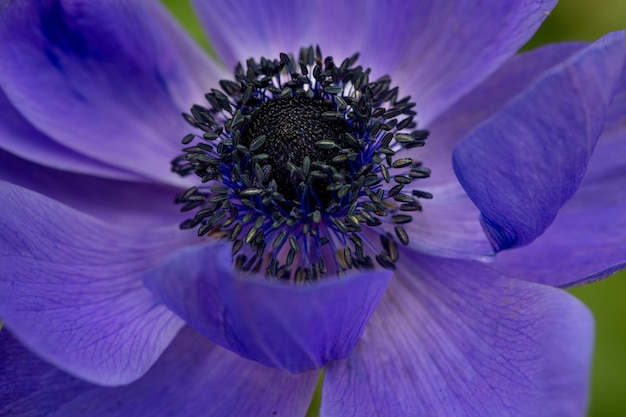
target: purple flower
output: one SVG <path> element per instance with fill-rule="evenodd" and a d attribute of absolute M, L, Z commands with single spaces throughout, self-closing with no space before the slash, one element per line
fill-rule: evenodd
<path fill-rule="evenodd" d="M 323 366 L 321 416 L 581 416 L 586 409 L 593 326 L 587 308 L 560 288 L 603 278 L 625 266 L 626 176 L 622 157 L 626 152 L 625 33 L 612 33 L 593 43 L 564 43 L 515 55 L 554 6 L 555 0 L 376 2 L 260 2 L 194 1 L 220 62 L 209 60 L 155 1 L 42 0 L 4 2 L 0 9 L 0 316 L 6 328 L 0 333 L 0 415 L 304 416 Z"/>

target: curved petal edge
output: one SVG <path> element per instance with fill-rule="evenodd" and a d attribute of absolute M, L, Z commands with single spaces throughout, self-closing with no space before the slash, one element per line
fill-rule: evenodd
<path fill-rule="evenodd" d="M 454 169 L 466 192 L 481 211 L 481 221 L 496 251 L 528 244 L 536 238 L 551 224 L 560 208 L 576 191 L 583 177 L 596 143 L 602 131 L 605 117 L 623 68 L 626 49 L 625 32 L 618 32 L 607 35 L 544 74 L 502 109 L 467 136 L 457 147 L 453 155 Z"/>

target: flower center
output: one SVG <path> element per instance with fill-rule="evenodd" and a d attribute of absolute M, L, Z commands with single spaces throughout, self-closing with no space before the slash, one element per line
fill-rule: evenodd
<path fill-rule="evenodd" d="M 349 269 L 394 268 L 398 255 L 397 243 L 409 245 L 409 237 L 403 225 L 412 220 L 412 212 L 422 210 L 418 198 L 431 198 L 431 194 L 415 189 L 413 181 L 430 176 L 430 171 L 412 158 L 401 154 L 407 149 L 424 145 L 428 131 L 416 129 L 414 106 L 409 97 L 398 99 L 398 90 L 387 75 L 370 83 L 370 71 L 354 65 L 358 55 L 346 59 L 337 67 L 330 56 L 324 59 L 320 50 L 309 47 L 301 50 L 298 61 L 283 53 L 278 60 L 247 60 L 245 72 L 241 64 L 235 69 L 234 80 L 220 80 L 221 91 L 214 89 L 206 95 L 209 106 L 194 105 L 184 118 L 199 131 L 183 137 L 183 145 L 194 144 L 183 149 L 183 154 L 172 161 L 172 170 L 183 176 L 195 173 L 202 183 L 180 194 L 177 199 L 184 211 L 197 210 L 194 216 L 181 224 L 182 229 L 198 228 L 198 234 L 232 240 L 234 266 L 242 271 L 265 274 L 269 279 L 283 279 L 298 283 L 316 280 L 327 274 L 342 274 Z"/>
<path fill-rule="evenodd" d="M 346 162 L 334 162 L 333 159 L 339 149 L 350 148 L 344 135 L 349 133 L 349 128 L 344 119 L 335 117 L 335 107 L 328 103 L 320 103 L 305 97 L 296 97 L 292 96 L 264 102 L 252 115 L 242 135 L 242 144 L 251 150 L 251 154 L 256 156 L 266 154 L 266 158 L 261 166 L 271 166 L 268 180 L 276 182 L 278 192 L 290 201 L 298 201 L 301 193 L 309 191 L 309 201 L 320 200 L 320 208 L 325 207 L 333 200 L 333 196 L 326 189 L 328 182 L 325 174 L 311 177 L 308 184 L 308 173 L 298 171 L 298 167 L 331 165 L 338 169 L 345 168 Z M 332 113 L 331 117 L 324 116 Z"/>

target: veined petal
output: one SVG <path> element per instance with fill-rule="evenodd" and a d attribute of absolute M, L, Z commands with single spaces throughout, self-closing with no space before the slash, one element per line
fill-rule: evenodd
<path fill-rule="evenodd" d="M 531 281 L 562 287 L 580 285 L 598 280 L 626 267 L 626 171 L 624 160 L 626 153 L 626 76 L 621 91 L 611 107 L 611 113 L 616 116 L 608 119 L 605 131 L 595 151 L 584 179 L 574 197 L 566 203 L 546 232 L 529 246 L 501 252 L 492 266 L 496 269 L 510 275 Z"/>
<path fill-rule="evenodd" d="M 422 9 L 417 7 L 415 2 L 389 1 L 384 3 L 368 0 L 356 4 L 352 2 L 333 2 L 326 0 L 319 0 L 308 2 L 278 2 L 260 3 L 248 0 L 236 3 L 229 0 L 193 0 L 194 5 L 212 45 L 227 68 L 231 71 L 237 63 L 253 57 L 258 59 L 262 56 L 276 58 L 281 51 L 297 55 L 299 48 L 319 45 L 326 56 L 333 56 L 339 65 L 342 60 L 358 52 L 361 57 L 359 62 L 372 69 L 374 75 L 393 74 L 404 57 L 406 45 L 414 40 L 413 26 L 422 19 L 426 19 Z M 393 30 L 371 30 L 377 27 L 384 26 L 392 21 Z M 423 9 L 428 9 L 429 5 L 425 3 Z"/>
<path fill-rule="evenodd" d="M 417 2 L 397 1 L 376 1 L 346 2 L 326 1 L 260 3 L 252 1 L 234 2 L 227 0 L 194 0 L 197 10 L 212 43 L 228 69 L 233 69 L 237 62 L 252 57 L 274 57 L 280 52 L 297 53 L 300 47 L 319 44 L 325 54 L 333 55 L 338 62 L 356 52 L 361 53 L 361 64 L 372 69 L 375 77 L 388 73 L 401 88 L 401 93 L 414 95 L 418 104 L 421 123 L 427 123 L 480 82 L 520 48 L 532 35 L 556 3 L 556 0 L 511 0 L 504 2 L 495 0 L 444 2 L 430 0 Z"/>
<path fill-rule="evenodd" d="M 605 116 L 623 67 L 625 47 L 624 32 L 610 34 L 577 53 L 565 62 L 546 73 L 502 109 L 467 136 L 455 149 L 453 162 L 458 178 L 470 197 L 482 212 L 481 219 L 494 248 L 498 250 L 525 245 L 531 242 L 548 227 L 561 207 L 574 193 L 582 180 L 590 157 L 602 130 Z"/>
<path fill-rule="evenodd" d="M 575 298 L 561 290 L 507 278 L 496 273 L 480 263 L 439 259 L 412 254 L 413 263 L 402 265 L 370 322 L 359 345 L 348 359 L 334 362 L 327 367 L 323 386 L 321 415 L 326 417 L 431 415 L 457 417 L 527 417 L 582 417 L 586 409 L 593 336 L 592 318 L 587 309 Z"/>
<path fill-rule="evenodd" d="M 191 130 L 181 116 L 219 77 L 219 72 L 174 22 L 158 2 L 150 0 L 135 2 L 64 0 L 47 0 L 40 2 L 11 2 L 0 11 L 0 85 L 12 104 L 38 131 L 67 148 L 147 179 L 176 183 L 178 179 L 168 169 L 170 160 L 179 153 L 181 138 Z M 34 139 L 30 144 L 36 148 L 41 143 Z"/>
<path fill-rule="evenodd" d="M 519 50 L 532 36 L 557 3 L 556 0 L 512 0 L 507 1 L 485 0 L 445 2 L 431 0 L 411 3 L 419 9 L 403 35 L 398 36 L 395 32 L 395 21 L 389 22 L 390 28 L 386 33 L 387 40 L 407 38 L 403 46 L 392 45 L 402 59 L 389 72 L 403 89 L 404 94 L 411 94 L 417 103 L 419 123 L 428 126 L 440 114 L 490 75 Z"/>
<path fill-rule="evenodd" d="M 313 1 L 309 2 L 275 1 L 262 3 L 251 0 L 235 2 L 228 0 L 194 0 L 193 4 L 214 49 L 228 70 L 233 70 L 237 63 L 252 57 L 257 59 L 263 56 L 277 59 L 280 52 L 297 54 L 300 48 L 315 45 L 320 45 L 325 56 L 332 56 L 341 63 L 343 59 L 361 50 L 362 44 L 368 35 L 368 31 L 375 16 L 374 1 L 363 1 L 357 6 L 350 2 Z M 377 10 L 381 12 L 389 8 L 379 3 Z"/>
<path fill-rule="evenodd" d="M 494 252 L 480 223 L 480 212 L 466 194 L 456 177 L 452 164 L 452 152 L 457 143 L 483 121 L 494 114 L 516 95 L 522 91 L 539 75 L 567 59 L 577 51 L 584 47 L 585 43 L 566 43 L 550 45 L 518 55 L 510 60 L 478 87 L 435 120 L 429 127 L 430 134 L 426 147 L 405 151 L 401 155 L 424 161 L 432 171 L 432 176 L 405 187 L 405 191 L 414 188 L 431 193 L 435 198 L 421 201 L 423 209 L 405 228 L 411 237 L 411 246 L 425 253 L 437 256 L 467 259 L 478 259 L 487 260 L 493 258 Z"/>
<path fill-rule="evenodd" d="M 0 180 L 4 180 L 47 196 L 79 211 L 97 217 L 110 223 L 125 224 L 133 226 L 149 225 L 165 226 L 178 224 L 187 217 L 181 213 L 179 207 L 173 203 L 174 197 L 181 191 L 176 188 L 164 185 L 115 180 L 52 169 L 18 158 L 0 149 Z"/>
<path fill-rule="evenodd" d="M 1 89 L 0 90 L 0 151 L 4 150 L 28 160 L 45 166 L 67 171 L 83 173 L 104 177 L 124 179 L 139 179 L 137 175 L 117 168 L 87 157 L 61 145 L 55 142 L 38 131 L 15 109 Z M 6 167 L 2 163 L 0 170 L 5 171 Z"/>
<path fill-rule="evenodd" d="M 326 278 L 317 283 L 300 286 L 289 285 L 282 282 L 270 281 L 258 276 L 240 276 L 231 265 L 230 245 L 216 244 L 186 249 L 175 254 L 168 261 L 145 276 L 145 284 L 161 301 L 193 327 L 212 340 L 242 356 L 291 373 L 297 373 L 312 369 L 319 369 L 328 362 L 348 355 L 357 342 L 368 320 L 385 290 L 391 275 L 390 271 L 357 273 L 342 279 Z"/>
<path fill-rule="evenodd" d="M 142 286 L 141 275 L 175 250 L 197 238 L 171 227 L 167 229 L 115 227 L 80 213 L 38 194 L 4 182 L 0 182 L 0 230 L 0 318 L 16 337 L 38 355 L 69 373 L 89 381 L 105 385 L 117 385 L 127 383 L 139 377 L 151 366 L 182 326 L 182 321 L 166 308 L 158 304 L 152 294 Z"/>
<path fill-rule="evenodd" d="M 425 162 L 433 170 L 433 175 L 427 179 L 420 181 L 420 187 L 427 187 L 444 185 L 448 186 L 452 183 L 458 183 L 452 164 L 452 153 L 456 145 L 475 128 L 495 114 L 545 72 L 561 64 L 589 44 L 578 42 L 547 45 L 515 56 L 509 60 L 481 84 L 442 114 L 428 126 L 430 134 L 426 146 L 409 151 L 414 157 Z"/>
<path fill-rule="evenodd" d="M 138 381 L 123 387 L 101 387 L 76 379 L 40 360 L 25 349 L 6 331 L 0 331 L 0 393 L 0 414 L 16 416 L 81 417 L 88 416 L 127 416 L 182 417 L 194 416 L 221 417 L 225 416 L 244 417 L 261 415 L 291 417 L 305 415 L 318 377 L 317 371 L 293 377 L 284 373 L 244 359 L 215 345 L 191 329 L 185 327 L 151 369 Z"/>

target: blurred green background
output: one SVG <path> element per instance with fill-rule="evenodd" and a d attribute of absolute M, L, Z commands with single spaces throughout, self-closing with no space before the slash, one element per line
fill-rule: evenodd
<path fill-rule="evenodd" d="M 589 417 L 626 417 L 626 301 L 626 271 L 601 282 L 570 291 L 578 297 L 592 310 L 596 320 L 596 347 L 592 383 L 592 397 Z M 626 0 L 562 0 L 548 18 L 536 35 L 525 48 L 531 48 L 547 43 L 569 40 L 594 40 L 605 33 L 626 28 Z M 207 42 L 203 39 L 200 27 L 187 2 L 182 0 L 162 0 L 204 47 L 208 48 Z"/>

